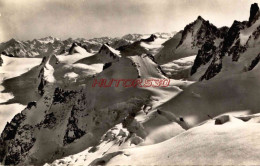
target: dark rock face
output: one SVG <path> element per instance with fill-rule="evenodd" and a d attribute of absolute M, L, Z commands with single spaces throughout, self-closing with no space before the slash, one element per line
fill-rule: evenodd
<path fill-rule="evenodd" d="M 57 87 L 54 92 L 53 100 L 53 104 L 59 103 L 63 103 L 70 100 L 71 98 L 75 96 L 76 92 L 74 91 L 66 91 L 62 89 Z"/>
<path fill-rule="evenodd" d="M 241 46 L 240 41 L 240 39 L 238 39 L 236 43 L 235 43 L 233 47 L 231 47 L 229 51 L 229 55 L 232 55 L 232 61 L 238 61 L 239 58 L 241 53 L 242 53 L 246 50 L 246 46 Z"/>
<path fill-rule="evenodd" d="M 77 43 L 73 43 L 70 49 L 69 50 L 69 55 L 70 55 L 76 52 L 75 49 L 76 45 L 77 46 L 79 45 Z"/>
<path fill-rule="evenodd" d="M 103 71 L 104 70 L 108 68 L 112 65 L 112 62 L 108 62 L 110 63 L 105 63 L 103 67 Z"/>
<path fill-rule="evenodd" d="M 1 136 L 5 142 L 5 140 L 10 140 L 14 138 L 16 133 L 17 129 L 22 121 L 23 121 L 25 117 L 22 113 L 19 113 L 16 115 L 15 116 L 10 123 L 6 123 L 8 124 L 6 125 L 4 131 L 1 135 Z"/>
<path fill-rule="evenodd" d="M 258 39 L 260 35 L 260 26 L 258 26 L 256 30 L 253 32 L 252 36 L 250 36 L 251 39 L 253 37 L 254 40 Z"/>
<path fill-rule="evenodd" d="M 155 64 L 156 62 L 154 56 L 150 54 L 145 55 L 150 58 Z"/>
<path fill-rule="evenodd" d="M 215 125 L 221 125 L 222 123 L 223 122 L 219 119 L 216 119 L 215 121 Z"/>
<path fill-rule="evenodd" d="M 141 41 L 146 42 L 152 42 L 158 37 L 156 35 L 152 34 L 149 38 L 145 39 L 141 39 Z"/>
<path fill-rule="evenodd" d="M 45 91 L 44 92 L 44 87 L 46 84 L 46 82 L 42 76 L 40 83 L 38 87 L 38 93 L 42 96 L 43 95 Z"/>
<path fill-rule="evenodd" d="M 47 61 L 47 58 L 45 57 L 43 57 L 42 61 L 39 67 L 41 67 L 41 69 L 38 75 L 38 80 L 39 78 L 40 82 L 38 86 L 38 93 L 42 96 L 44 93 L 44 88 L 47 82 L 46 81 L 44 78 L 44 67 Z"/>
<path fill-rule="evenodd" d="M 6 56 L 8 55 L 6 51 L 2 51 L 4 52 L 0 53 Z"/>
<path fill-rule="evenodd" d="M 224 39 L 222 47 L 222 52 L 227 52 L 236 39 L 239 37 L 239 31 L 245 27 L 245 23 L 240 22 L 235 20 L 234 22 L 227 33 L 226 37 Z"/>
<path fill-rule="evenodd" d="M 8 149 L 8 153 L 6 155 L 6 142 L 8 141 L 12 142 L 11 145 L 13 147 L 19 146 L 19 141 L 17 138 L 16 140 L 14 139 L 17 133 L 18 128 L 19 128 L 21 123 L 25 118 L 25 116 L 21 113 L 17 113 L 19 114 L 15 115 L 11 122 L 6 124 L 6 125 L 1 135 L 0 142 L 0 161 L 1 163 L 4 159 L 4 156 L 6 156 L 5 159 L 5 163 L 6 165 L 17 164 L 18 160 L 19 162 L 20 155 L 22 155 L 22 153 L 21 151 L 25 152 L 25 150 L 29 148 L 30 150 L 31 146 L 30 145 L 26 145 L 20 149 L 20 152 L 15 149 L 11 149 L 11 148 Z M 27 129 L 26 126 L 25 129 Z"/>
<path fill-rule="evenodd" d="M 57 123 L 57 116 L 52 112 L 45 115 L 43 120 L 39 123 L 35 125 L 30 125 L 30 122 L 28 123 L 25 122 L 27 117 L 25 112 L 30 110 L 27 107 L 22 113 L 18 113 L 12 120 L 11 123 L 7 123 L 1 135 L 0 140 L 0 162 L 6 165 L 16 165 L 24 161 L 30 150 L 34 145 L 36 141 L 35 132 L 34 134 L 35 129 L 40 130 L 44 128 L 52 129 Z M 65 102 L 69 100 L 69 98 L 75 93 L 61 90 L 62 89 L 57 89 L 54 99 L 53 98 L 52 103 L 55 98 L 56 104 L 59 102 Z M 28 107 L 36 106 L 36 102 L 29 102 Z M 46 101 L 52 98 L 44 97 Z"/>
<path fill-rule="evenodd" d="M 258 54 L 258 56 L 253 60 L 248 68 L 248 71 L 252 70 L 259 62 L 260 60 L 260 54 Z"/>
<path fill-rule="evenodd" d="M 45 64 L 47 59 L 46 57 L 47 56 L 43 57 L 40 65 L 44 65 Z"/>
<path fill-rule="evenodd" d="M 227 27 L 223 27 L 218 29 L 214 26 L 205 21 L 200 17 L 198 17 L 198 19 L 202 19 L 204 22 L 202 28 L 198 31 L 198 40 L 197 44 L 201 44 L 202 45 L 196 57 L 193 65 L 191 69 L 190 75 L 192 75 L 196 73 L 198 68 L 202 65 L 206 64 L 213 58 L 212 62 L 205 74 L 200 78 L 200 80 L 207 79 L 209 79 L 213 77 L 221 70 L 222 66 L 222 60 L 221 60 L 224 55 L 224 51 L 220 50 L 224 48 L 224 45 L 228 45 L 230 43 L 222 44 L 225 42 L 222 42 L 218 45 L 213 41 L 217 38 L 223 40 L 228 39 L 228 41 L 233 34 L 230 32 L 234 32 Z M 218 57 L 214 57 L 217 55 L 218 53 Z M 201 36 L 200 34 L 205 34 Z M 231 33 L 231 35 L 229 34 L 227 33 Z M 234 40 L 236 39 L 232 39 L 230 40 Z M 236 34 L 235 37 L 237 37 Z"/>
<path fill-rule="evenodd" d="M 208 80 L 214 77 L 221 71 L 222 67 L 222 58 L 226 55 L 232 56 L 232 60 L 234 61 L 238 61 L 240 54 L 246 50 L 246 48 L 245 46 L 241 46 L 239 38 L 239 34 L 240 30 L 244 28 L 246 24 L 246 22 L 242 22 L 234 21 L 234 22 L 229 30 L 225 36 L 223 41 L 216 50 L 214 54 L 213 53 L 213 58 L 214 58 L 212 62 L 208 68 L 205 73 L 200 79 L 201 80 Z"/>
<path fill-rule="evenodd" d="M 77 125 L 78 120 L 77 119 L 74 115 L 75 107 L 73 107 L 73 109 L 71 111 L 71 116 L 68 120 L 67 128 L 66 133 L 64 137 L 63 144 L 64 142 L 64 145 L 72 143 L 72 142 L 86 134 L 86 132 L 80 129 Z"/>
<path fill-rule="evenodd" d="M 253 3 L 255 4 L 252 4 L 250 10 L 249 25 L 253 25 L 252 24 L 256 19 L 256 17 L 259 11 L 259 8 L 257 3 Z"/>
<path fill-rule="evenodd" d="M 2 66 L 3 62 L 3 60 L 1 56 L 0 57 L 0 66 Z"/>
<path fill-rule="evenodd" d="M 205 80 L 203 79 L 208 80 L 214 77 L 215 76 L 221 71 L 222 67 L 222 58 L 219 56 L 215 56 L 212 62 L 209 67 L 206 71 L 204 75 L 200 78 L 200 81 Z"/>
<path fill-rule="evenodd" d="M 11 57 L 16 57 L 12 54 L 9 54 L 6 56 Z"/>
<path fill-rule="evenodd" d="M 27 105 L 27 108 L 30 109 L 34 106 L 35 108 L 37 105 L 36 101 L 32 101 L 31 103 L 30 101 Z"/>
<path fill-rule="evenodd" d="M 194 64 L 191 69 L 191 75 L 193 75 L 201 65 L 204 65 L 209 62 L 215 52 L 216 48 L 216 46 L 214 46 L 214 42 L 209 40 L 210 41 L 206 41 L 206 42 L 198 52 L 198 54 L 195 59 Z"/>
<path fill-rule="evenodd" d="M 52 129 L 56 124 L 56 118 L 53 112 L 52 113 L 46 114 L 44 120 L 40 123 L 35 126 L 39 129 L 42 128 L 40 127 Z"/>
<path fill-rule="evenodd" d="M 22 156 L 23 157 L 28 154 L 28 152 L 33 146 L 36 140 L 33 136 L 32 129 L 33 131 L 33 127 L 29 125 L 24 125 L 23 127 L 22 125 L 20 132 L 19 130 L 18 134 L 20 137 L 14 140 L 11 140 L 12 144 L 13 142 L 13 147 L 16 147 L 14 148 L 9 150 L 8 154 L 5 159 L 5 164 L 8 165 L 15 165 L 19 163 L 19 160 L 22 160 Z M 26 142 L 23 140 L 26 139 Z M 15 148 L 18 147 L 20 148 Z"/>
<path fill-rule="evenodd" d="M 225 124 L 225 123 L 230 121 L 230 117 L 228 115 L 225 115 L 221 116 L 217 118 L 216 117 L 215 124 L 216 125 L 220 125 Z"/>
<path fill-rule="evenodd" d="M 220 28 L 219 27 L 219 32 L 220 30 L 219 34 L 221 38 L 225 38 L 229 30 L 229 27 L 225 26 L 224 26 Z"/>

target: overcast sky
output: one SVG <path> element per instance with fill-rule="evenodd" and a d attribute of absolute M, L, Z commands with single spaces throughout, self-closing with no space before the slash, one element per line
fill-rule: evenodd
<path fill-rule="evenodd" d="M 193 21 L 200 15 L 207 20 L 219 27 L 224 25 L 229 26 L 233 23 L 233 20 L 248 20 L 251 3 L 256 2 L 260 4 L 259 0 L 170 0 L 0 0 L 0 42 L 15 38 L 21 40 L 25 40 L 50 36 L 59 37 L 57 38 L 65 39 L 70 37 L 75 38 L 80 37 L 89 38 L 105 36 L 116 37 L 131 33 L 143 33 L 166 32 L 178 31 L 184 28 L 185 25 Z"/>

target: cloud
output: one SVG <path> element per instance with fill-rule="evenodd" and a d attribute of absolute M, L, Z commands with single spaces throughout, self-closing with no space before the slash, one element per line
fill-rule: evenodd
<path fill-rule="evenodd" d="M 88 38 L 106 36 L 121 36 L 128 33 L 151 33 L 159 31 L 162 32 L 169 32 L 183 29 L 185 25 L 193 21 L 200 15 L 214 24 L 218 26 L 231 25 L 234 19 L 239 20 L 248 20 L 250 4 L 256 1 L 248 0 L 189 0 L 113 0 L 28 0 L 0 0 L 0 42 L 12 38 L 16 38 L 20 40 L 25 40 L 44 37 L 50 35 L 64 39 L 70 37 L 74 38 L 79 37 Z"/>

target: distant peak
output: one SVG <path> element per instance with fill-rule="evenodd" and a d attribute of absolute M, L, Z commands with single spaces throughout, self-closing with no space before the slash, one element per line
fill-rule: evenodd
<path fill-rule="evenodd" d="M 156 38 L 158 37 L 154 34 L 151 34 L 150 38 Z"/>
<path fill-rule="evenodd" d="M 120 52 L 119 51 L 114 49 L 115 48 L 110 47 L 108 43 L 104 44 L 103 44 L 99 51 L 100 54 L 104 49 L 107 53 L 108 50 L 110 54 L 113 53 L 114 55 L 115 57 L 115 55 L 118 56 L 120 55 Z"/>
<path fill-rule="evenodd" d="M 146 42 L 152 42 L 158 37 L 154 34 L 150 34 L 152 35 L 148 38 L 146 39 L 141 39 L 141 41 Z"/>
<path fill-rule="evenodd" d="M 17 40 L 13 38 L 8 41 L 17 41 Z"/>
<path fill-rule="evenodd" d="M 19 41 L 13 38 L 9 40 L 8 43 L 19 43 Z"/>
<path fill-rule="evenodd" d="M 42 41 L 47 40 L 60 40 L 58 38 L 50 36 L 48 36 L 46 37 L 41 38 L 38 40 L 44 40 Z"/>
<path fill-rule="evenodd" d="M 204 20 L 200 15 L 199 15 L 197 18 L 197 20 L 205 21 Z"/>

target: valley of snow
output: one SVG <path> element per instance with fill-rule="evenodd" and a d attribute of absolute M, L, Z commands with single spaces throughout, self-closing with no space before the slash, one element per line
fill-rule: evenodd
<path fill-rule="evenodd" d="M 4 80 L 19 76 L 27 72 L 32 68 L 40 64 L 41 60 L 41 58 L 13 58 L 2 55 L 1 55 L 3 62 L 2 66 L 0 66 L 0 92 L 1 90 L 0 97 L 0 133 L 3 130 L 7 122 L 10 122 L 14 116 L 15 115 L 25 108 L 25 105 L 23 105 L 19 103 L 8 104 L 4 104 L 4 102 L 6 102 L 14 97 L 11 93 L 4 93 L 4 88 L 1 84 Z M 17 85 L 12 85 L 15 86 Z"/>
<path fill-rule="evenodd" d="M 133 165 L 145 165 L 148 163 L 152 165 L 169 165 L 173 164 L 182 165 L 192 165 L 195 163 L 199 165 L 254 165 L 260 162 L 259 156 L 260 144 L 258 140 L 260 139 L 259 122 L 259 115 L 240 118 L 224 115 L 223 116 L 215 119 L 225 119 L 222 124 L 218 125 L 214 124 L 216 120 L 210 120 L 200 126 L 195 127 L 187 131 L 182 133 L 175 137 L 161 143 L 144 147 L 130 148 L 115 152 L 108 153 L 105 157 L 98 159 L 93 163 L 98 164 L 104 161 L 109 165 L 126 165 L 130 163 Z M 245 123 L 243 119 L 249 119 Z"/>

